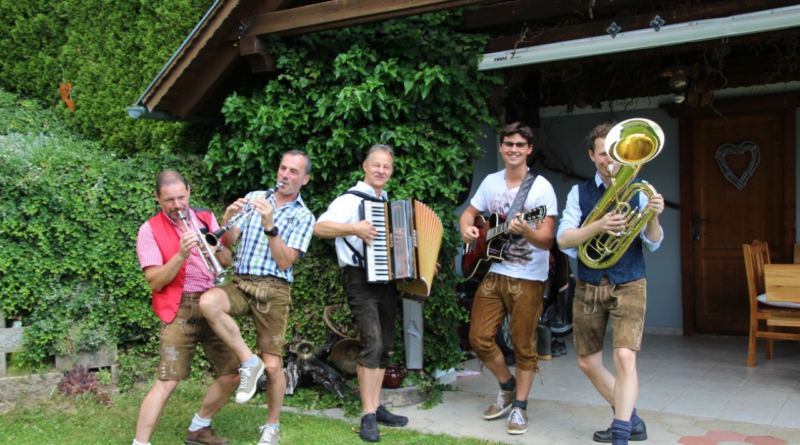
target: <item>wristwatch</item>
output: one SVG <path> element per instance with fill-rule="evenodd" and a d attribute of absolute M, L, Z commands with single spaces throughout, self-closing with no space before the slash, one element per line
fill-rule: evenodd
<path fill-rule="evenodd" d="M 271 237 L 277 236 L 279 233 L 277 226 L 272 226 L 274 227 L 270 230 L 263 229 L 265 235 Z"/>

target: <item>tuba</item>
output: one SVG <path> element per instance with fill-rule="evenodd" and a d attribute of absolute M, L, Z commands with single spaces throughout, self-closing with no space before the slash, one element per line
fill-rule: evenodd
<path fill-rule="evenodd" d="M 659 154 L 664 144 L 665 136 L 660 126 L 654 122 L 643 118 L 636 118 L 622 121 L 611 129 L 605 140 L 606 151 L 610 158 L 622 166 L 612 178 L 612 183 L 587 217 L 581 227 L 591 224 L 613 210 L 625 216 L 626 228 L 617 238 L 606 233 L 595 236 L 578 247 L 578 254 L 581 261 L 587 266 L 594 269 L 606 269 L 616 264 L 651 218 L 654 212 L 650 209 L 638 209 L 638 204 L 632 208 L 629 202 L 638 192 L 642 192 L 649 198 L 656 194 L 655 189 L 647 183 L 631 183 L 641 169 L 644 163 L 649 161 Z M 613 167 L 609 165 L 609 172 L 613 172 Z"/>

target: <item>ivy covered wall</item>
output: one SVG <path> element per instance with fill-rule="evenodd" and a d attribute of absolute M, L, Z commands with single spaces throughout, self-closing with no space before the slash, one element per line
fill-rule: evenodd
<path fill-rule="evenodd" d="M 433 286 L 434 292 L 425 305 L 424 361 L 426 369 L 447 369 L 461 360 L 455 329 L 466 315 L 456 307 L 453 261 L 460 242 L 455 201 L 473 173 L 474 160 L 482 156 L 477 143 L 482 123 L 493 124 L 485 102 L 500 79 L 496 74 L 476 71 L 486 41 L 484 36 L 458 33 L 461 12 L 453 11 L 283 39 L 271 38 L 268 45 L 281 73 L 278 78 L 251 91 L 229 96 L 223 108 L 230 133 L 214 135 L 205 159 L 226 197 L 274 185 L 281 154 L 291 148 L 307 151 L 313 160 L 312 180 L 301 190 L 305 201 L 314 214 L 320 216 L 332 200 L 364 177 L 361 163 L 368 148 L 377 143 L 390 144 L 396 151 L 395 170 L 387 188 L 391 199 L 414 198 L 424 202 L 440 216 L 445 228 L 445 239 L 438 259 L 442 266 Z M 318 340 L 317 322 L 322 312 L 320 305 L 345 303 L 331 241 L 314 239 L 311 252 L 297 263 L 293 321 L 304 334 Z M 400 340 L 394 357 L 404 357 Z"/>

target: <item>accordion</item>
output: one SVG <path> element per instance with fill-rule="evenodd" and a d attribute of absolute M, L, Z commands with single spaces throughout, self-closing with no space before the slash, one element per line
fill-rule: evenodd
<path fill-rule="evenodd" d="M 443 226 L 439 217 L 423 203 L 410 199 L 390 202 L 379 202 L 363 200 L 360 209 L 361 219 L 369 222 L 378 230 L 378 236 L 372 240 L 371 246 L 364 245 L 364 257 L 366 261 L 367 282 L 396 282 L 399 291 L 418 296 L 422 301 L 429 296 L 443 235 Z"/>

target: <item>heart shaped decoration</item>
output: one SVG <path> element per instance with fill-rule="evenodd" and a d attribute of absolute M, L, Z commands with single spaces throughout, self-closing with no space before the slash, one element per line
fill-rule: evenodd
<path fill-rule="evenodd" d="M 730 143 L 726 143 L 720 146 L 716 151 L 715 158 L 724 177 L 730 182 L 739 190 L 743 189 L 754 173 L 760 163 L 760 147 L 752 141 L 745 141 L 737 145 Z M 748 166 L 741 176 L 737 177 L 729 167 L 726 157 L 729 155 L 740 155 L 748 152 L 752 155 Z"/>

